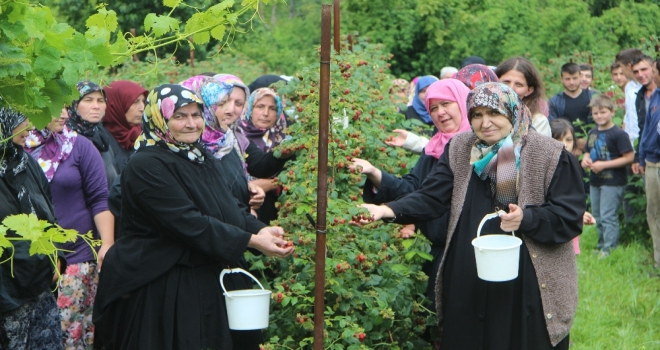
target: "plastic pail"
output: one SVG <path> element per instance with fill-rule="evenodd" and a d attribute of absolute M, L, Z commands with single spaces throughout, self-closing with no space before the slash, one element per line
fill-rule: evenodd
<path fill-rule="evenodd" d="M 228 318 L 229 328 L 233 330 L 252 330 L 268 328 L 270 301 L 271 291 L 264 289 L 257 279 L 248 272 L 238 267 L 233 269 L 226 269 L 221 272 L 220 277 L 220 283 L 224 293 Z M 224 275 L 228 273 L 237 273 L 239 272 L 247 275 L 257 282 L 261 289 L 254 289 L 227 291 L 224 286 L 223 281 Z"/>
<path fill-rule="evenodd" d="M 474 247 L 478 277 L 483 280 L 496 282 L 513 280 L 518 277 L 519 263 L 519 253 L 522 240 L 514 235 L 514 231 L 511 235 L 502 235 L 500 234 L 479 236 L 484 222 L 505 212 L 501 211 L 485 216 L 482 220 L 478 228 L 477 237 L 471 242 Z"/>

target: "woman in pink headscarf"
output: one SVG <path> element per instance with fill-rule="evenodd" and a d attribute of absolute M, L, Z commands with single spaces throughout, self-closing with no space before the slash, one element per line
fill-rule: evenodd
<path fill-rule="evenodd" d="M 425 106 L 432 120 L 438 131 L 429 141 L 417 163 L 410 173 L 400 178 L 376 168 L 367 160 L 355 158 L 349 168 L 357 168 L 368 177 L 363 190 L 363 200 L 367 203 L 374 203 L 379 204 L 394 200 L 399 197 L 417 190 L 425 179 L 433 169 L 444 151 L 446 145 L 453 136 L 461 132 L 472 131 L 468 120 L 466 103 L 469 90 L 464 83 L 455 79 L 446 79 L 435 82 L 427 88 L 425 98 Z M 424 270 L 429 277 L 427 292 L 429 300 L 435 300 L 434 289 L 437 271 L 446 242 L 448 214 L 439 219 L 415 225 L 432 243 L 431 253 L 434 257 L 433 262 L 425 265 Z"/>

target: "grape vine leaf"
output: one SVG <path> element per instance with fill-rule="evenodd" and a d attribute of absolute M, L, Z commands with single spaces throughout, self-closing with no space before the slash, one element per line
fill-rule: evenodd
<path fill-rule="evenodd" d="M 15 231 L 19 235 L 29 240 L 34 241 L 42 237 L 45 229 L 53 224 L 46 221 L 41 221 L 33 214 L 19 214 L 6 217 L 1 223 L 9 229 Z"/>
<path fill-rule="evenodd" d="M 73 229 L 64 229 L 58 226 L 57 227 L 53 227 L 47 230 L 46 234 L 49 235 L 53 242 L 63 243 L 70 242 L 75 242 L 78 236 L 78 232 Z"/>
<path fill-rule="evenodd" d="M 57 249 L 54 244 L 50 239 L 50 237 L 44 236 L 32 241 L 30 245 L 29 253 L 31 256 L 37 254 L 47 255 L 51 255 L 56 253 Z"/>
<path fill-rule="evenodd" d="M 181 2 L 181 0 L 164 0 L 163 2 L 164 6 L 168 7 L 173 8 L 177 7 Z"/>
<path fill-rule="evenodd" d="M 179 22 L 177 19 L 167 16 L 157 15 L 153 13 L 149 13 L 145 18 L 144 22 L 144 26 L 146 31 L 151 31 L 157 36 L 161 36 L 171 31 L 174 32 L 179 30 Z"/>

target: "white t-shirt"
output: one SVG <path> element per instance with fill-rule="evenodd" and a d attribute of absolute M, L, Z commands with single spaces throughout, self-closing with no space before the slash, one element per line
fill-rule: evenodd
<path fill-rule="evenodd" d="M 634 141 L 639 138 L 639 131 L 638 118 L 636 108 L 636 104 L 637 92 L 641 89 L 642 85 L 636 81 L 631 80 L 626 84 L 625 91 L 625 113 L 624 120 L 625 126 L 624 130 L 629 136 L 631 142 L 634 146 Z"/>

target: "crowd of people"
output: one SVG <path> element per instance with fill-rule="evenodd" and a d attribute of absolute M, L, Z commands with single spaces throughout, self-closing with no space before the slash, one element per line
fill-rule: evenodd
<path fill-rule="evenodd" d="M 263 340 L 261 331 L 230 331 L 218 276 L 224 268 L 247 267 L 244 251 L 286 259 L 293 252 L 279 227 L 269 225 L 277 218 L 276 202 L 281 191 L 273 180 L 291 158 L 275 156 L 273 151 L 286 137 L 286 127 L 296 121 L 286 114 L 286 99 L 270 85 L 290 77 L 266 75 L 247 85 L 236 75 L 205 73 L 175 84 L 164 84 L 149 90 L 132 81 L 115 81 L 104 87 L 88 80 L 77 84 L 78 98 L 69 104 L 42 130 L 33 129 L 24 115 L 7 106 L 0 109 L 0 221 L 10 215 L 25 213 L 82 233 L 90 231 L 103 243 L 95 250 L 82 240 L 62 245 L 57 265 L 41 255 L 30 255 L 28 242 L 15 242 L 12 269 L 3 264 L 0 288 L 0 349 L 203 349 L 258 349 Z M 548 99 L 539 71 L 529 60 L 515 56 L 492 67 L 476 55 L 465 59 L 460 69 L 445 66 L 438 77 L 427 75 L 412 80 L 394 79 L 389 92 L 402 117 L 420 121 L 429 131 L 420 135 L 398 128 L 386 143 L 421 155 L 409 174 L 400 178 L 372 165 L 368 159 L 354 158 L 349 168 L 367 175 L 363 191 L 364 207 L 377 219 L 404 224 L 400 234 L 406 239 L 418 231 L 430 240 L 433 260 L 423 268 L 429 277 L 427 294 L 441 326 L 437 345 L 444 349 L 568 349 L 570 330 L 577 306 L 577 274 L 576 261 L 583 224 L 595 224 L 598 232 L 598 254 L 605 259 L 619 245 L 619 210 L 632 214 L 623 194 L 639 190 L 627 186 L 630 175 L 645 174 L 647 218 L 653 241 L 655 266 L 660 269 L 660 91 L 660 63 L 636 49 L 621 50 L 610 67 L 615 90 L 602 93 L 592 88 L 593 67 L 568 62 L 560 70 L 564 90 Z M 481 218 L 500 209 L 506 212 L 484 226 L 484 234 L 511 232 L 522 239 L 518 278 L 507 282 L 485 282 L 478 277 L 471 243 Z M 223 281 L 228 290 L 253 288 L 250 278 L 232 273 Z M 625 110 L 624 124 L 617 126 L 613 120 L 617 108 Z M 591 211 L 587 211 L 587 196 L 591 197 Z"/>

